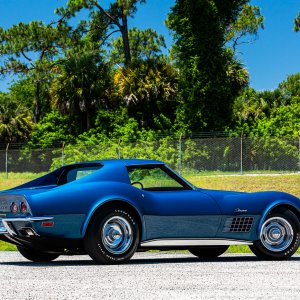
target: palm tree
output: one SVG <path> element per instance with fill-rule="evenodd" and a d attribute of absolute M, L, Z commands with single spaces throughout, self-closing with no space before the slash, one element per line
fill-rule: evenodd
<path fill-rule="evenodd" d="M 71 114 L 80 115 L 83 129 L 89 130 L 92 125 L 92 120 L 96 107 L 106 107 L 109 105 L 108 98 L 110 83 L 110 77 L 108 71 L 108 67 L 99 57 L 94 54 L 85 53 L 67 60 L 62 67 L 61 74 L 59 75 L 53 80 L 50 91 L 50 95 L 54 106 L 59 109 L 62 114 Z"/>
<path fill-rule="evenodd" d="M 161 115 L 171 119 L 175 118 L 175 114 L 177 95 L 177 72 L 171 65 L 166 62 L 162 61 L 146 60 L 148 61 L 141 61 L 130 67 L 117 69 L 114 78 L 114 83 L 118 91 L 119 96 L 121 97 L 128 107 L 130 113 L 140 122 L 143 127 L 155 127 L 155 119 Z"/>
<path fill-rule="evenodd" d="M 32 124 L 32 120 L 28 109 L 23 107 L 15 101 L 7 96 L 2 94 L 0 97 L 0 142 L 22 142 L 28 140 L 31 132 Z"/>

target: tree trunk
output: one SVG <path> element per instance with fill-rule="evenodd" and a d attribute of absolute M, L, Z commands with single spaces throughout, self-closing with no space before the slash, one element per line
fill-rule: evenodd
<path fill-rule="evenodd" d="M 34 116 L 34 122 L 37 123 L 39 122 L 40 116 L 40 85 L 41 85 L 40 81 L 37 81 L 36 84 L 35 95 L 35 99 Z"/>
<path fill-rule="evenodd" d="M 89 110 L 87 110 L 86 113 L 86 130 L 89 131 L 87 130 L 91 129 L 91 114 Z"/>
<path fill-rule="evenodd" d="M 131 54 L 129 42 L 128 31 L 128 27 L 127 16 L 124 14 L 122 14 L 122 27 L 120 28 L 122 36 L 124 50 L 125 58 L 125 66 L 129 66 L 131 62 Z"/>

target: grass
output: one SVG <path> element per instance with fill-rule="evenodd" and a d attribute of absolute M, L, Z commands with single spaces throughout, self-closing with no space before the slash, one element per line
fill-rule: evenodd
<path fill-rule="evenodd" d="M 6 174 L 4 173 L 0 173 L 0 191 L 3 190 L 11 188 L 19 185 L 34 179 L 45 174 L 46 173 L 32 173 L 27 172 L 23 173 L 9 173 L 8 175 L 8 179 L 6 178 Z"/>
<path fill-rule="evenodd" d="M 0 251 L 15 251 L 17 250 L 15 245 L 10 244 L 2 241 L 0 241 Z"/>
<path fill-rule="evenodd" d="M 239 191 L 252 192 L 267 190 L 273 190 L 286 192 L 294 195 L 300 198 L 300 191 L 299 187 L 300 183 L 300 174 L 292 174 L 288 175 L 244 175 L 228 176 L 224 175 L 214 176 L 187 176 L 188 180 L 195 185 L 202 188 L 212 189 L 229 190 Z"/>
<path fill-rule="evenodd" d="M 300 198 L 300 174 L 293 174 L 289 175 L 285 174 L 272 174 L 270 175 L 239 175 L 235 176 L 229 175 L 205 176 L 195 175 L 190 175 L 186 177 L 190 182 L 197 186 L 202 188 L 213 189 L 230 190 L 252 192 L 266 190 L 276 190 L 290 193 Z M 4 173 L 0 173 L 0 190 L 8 189 L 33 179 L 44 174 L 22 173 L 10 173 L 7 180 Z M 251 253 L 250 249 L 246 246 L 231 246 L 227 252 L 232 253 Z M 0 251 L 2 250 L 9 251 L 16 250 L 15 246 L 5 243 L 0 241 Z M 297 253 L 300 253 L 299 248 Z"/>

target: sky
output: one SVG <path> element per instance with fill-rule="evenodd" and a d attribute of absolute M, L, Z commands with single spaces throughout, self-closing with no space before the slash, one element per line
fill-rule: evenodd
<path fill-rule="evenodd" d="M 259 31 L 258 39 L 252 43 L 244 44 L 239 47 L 237 55 L 239 59 L 249 71 L 250 75 L 250 85 L 257 90 L 272 90 L 276 88 L 280 82 L 286 79 L 288 75 L 300 72 L 300 33 L 293 32 L 293 20 L 298 11 L 300 11 L 300 0 L 252 0 L 251 4 L 261 7 L 261 11 L 265 18 L 265 29 Z M 33 20 L 41 20 L 47 23 L 56 19 L 54 9 L 61 6 L 64 6 L 67 0 L 0 0 L 0 26 L 4 28 L 8 28 L 14 24 L 20 22 L 29 22 Z M 165 37 L 168 48 L 172 42 L 172 38 L 168 29 L 164 23 L 171 6 L 175 4 L 175 0 L 147 0 L 147 3 L 140 6 L 134 18 L 129 20 L 129 27 L 137 27 L 141 29 L 152 28 Z M 0 80 L 0 91 L 6 91 L 14 77 L 9 77 L 4 80 Z M 103 2 L 110 2 L 107 0 L 103 0 Z"/>

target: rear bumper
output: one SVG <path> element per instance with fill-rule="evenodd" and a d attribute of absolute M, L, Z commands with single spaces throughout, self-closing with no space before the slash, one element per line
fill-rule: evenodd
<path fill-rule="evenodd" d="M 50 233 L 46 234 L 42 231 L 41 222 L 52 220 L 56 220 L 57 216 L 53 217 L 33 217 L 11 218 L 0 218 L 0 240 L 6 242 L 23 247 L 32 248 L 44 252 L 64 254 L 81 254 L 85 253 L 82 243 L 82 238 L 69 238 Z M 68 230 L 68 223 L 62 223 L 62 227 Z M 53 228 L 45 228 L 45 230 L 53 230 Z"/>
<path fill-rule="evenodd" d="M 27 217 L 25 218 L 6 218 L 0 219 L 0 234 L 5 234 L 11 236 L 23 236 L 25 231 L 30 229 L 30 231 L 33 235 L 38 236 L 38 235 L 32 228 L 32 223 L 37 222 L 52 220 L 54 218 L 52 217 Z"/>

